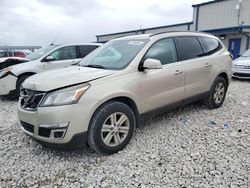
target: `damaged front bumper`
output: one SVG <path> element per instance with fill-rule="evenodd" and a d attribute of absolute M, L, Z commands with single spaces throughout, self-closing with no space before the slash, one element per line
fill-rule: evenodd
<path fill-rule="evenodd" d="M 5 73 L 2 71 L 0 71 L 0 95 L 8 95 L 13 91 L 17 88 L 16 87 L 17 77 L 14 75 L 10 73 Z"/>

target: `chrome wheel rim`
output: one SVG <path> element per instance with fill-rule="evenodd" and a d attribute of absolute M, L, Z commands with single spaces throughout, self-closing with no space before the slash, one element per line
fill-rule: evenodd
<path fill-rule="evenodd" d="M 120 145 L 126 138 L 128 136 L 130 125 L 128 117 L 123 113 L 119 112 L 117 112 L 112 114 L 105 120 L 101 130 L 102 140 L 107 146 L 114 147 Z"/>
<path fill-rule="evenodd" d="M 217 104 L 221 103 L 224 97 L 225 93 L 225 88 L 223 84 L 224 83 L 218 83 L 215 88 L 214 95 L 214 100 L 216 104 Z"/>

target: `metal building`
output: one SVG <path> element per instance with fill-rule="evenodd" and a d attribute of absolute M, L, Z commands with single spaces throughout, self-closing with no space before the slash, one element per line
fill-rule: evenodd
<path fill-rule="evenodd" d="M 220 38 L 227 47 L 229 51 L 233 54 L 234 58 L 238 58 L 238 55 L 249 49 L 250 45 L 250 0 L 217 0 L 204 3 L 193 5 L 193 21 L 191 22 L 165 26 L 148 28 L 108 34 L 101 35 L 97 35 L 97 42 L 106 42 L 112 39 L 124 36 L 140 34 L 147 33 L 155 33 L 167 31 L 201 31 L 208 32 L 215 35 Z"/>

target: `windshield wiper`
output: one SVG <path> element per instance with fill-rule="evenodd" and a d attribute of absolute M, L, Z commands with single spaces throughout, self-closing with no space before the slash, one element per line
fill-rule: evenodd
<path fill-rule="evenodd" d="M 95 64 L 91 64 L 89 65 L 85 65 L 82 67 L 89 67 L 93 68 L 106 69 L 104 66 Z"/>

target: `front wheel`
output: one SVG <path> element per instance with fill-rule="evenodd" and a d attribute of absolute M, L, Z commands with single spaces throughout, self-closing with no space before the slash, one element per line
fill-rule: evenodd
<path fill-rule="evenodd" d="M 112 154 L 117 152 L 125 148 L 131 139 L 134 131 L 136 122 L 134 113 L 129 106 L 123 103 L 116 101 L 111 101 L 106 103 L 97 109 L 92 118 L 89 126 L 88 135 L 88 143 L 91 148 L 100 153 L 107 154 Z"/>
<path fill-rule="evenodd" d="M 223 103 L 225 99 L 227 90 L 228 89 L 228 85 L 226 81 L 223 77 L 217 77 L 214 82 L 209 92 L 208 96 L 205 100 L 205 104 L 208 108 L 213 109 L 219 108 Z"/>

